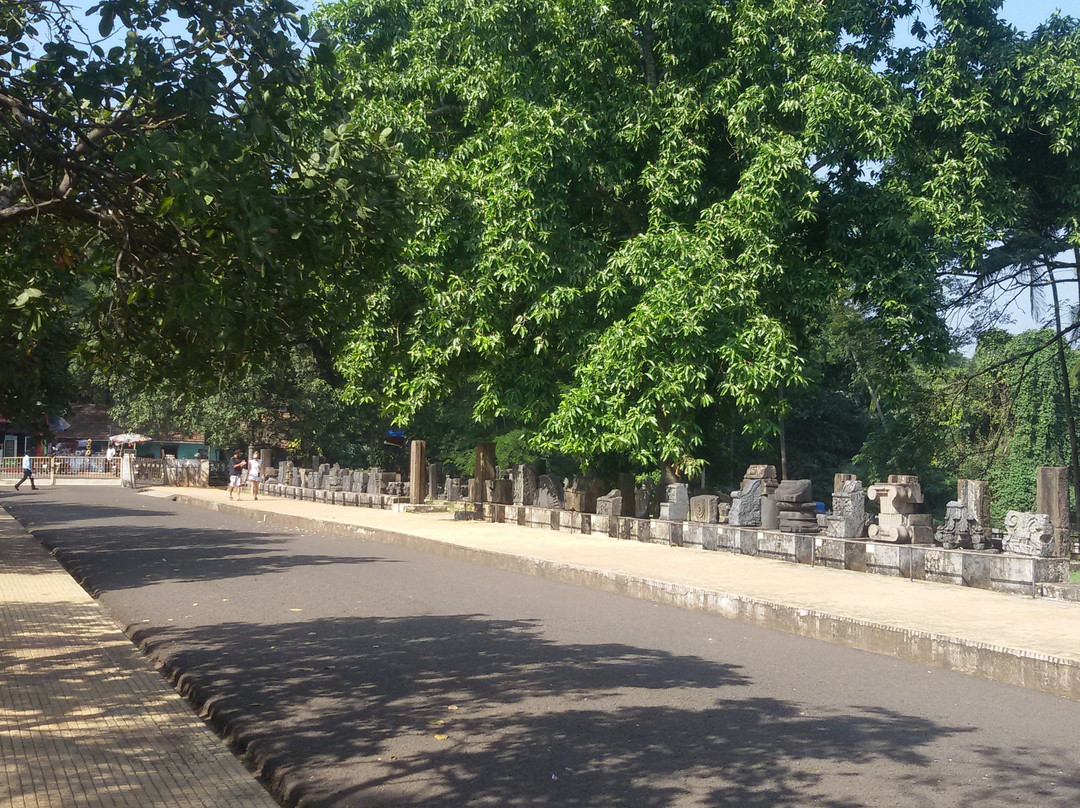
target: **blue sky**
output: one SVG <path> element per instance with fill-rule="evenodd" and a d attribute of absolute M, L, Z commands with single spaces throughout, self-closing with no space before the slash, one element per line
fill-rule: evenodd
<path fill-rule="evenodd" d="M 1051 16 L 1055 11 L 1075 17 L 1080 16 L 1080 0 L 1006 0 L 1002 7 L 1002 16 L 1019 30 L 1029 32 Z M 1025 295 L 1017 299 L 1011 310 L 1015 322 L 1007 329 L 1015 333 L 1044 325 L 1053 319 L 1052 298 L 1046 293 L 1037 319 L 1032 316 L 1028 299 Z M 1061 288 L 1062 296 L 1062 307 L 1075 306 L 1077 302 L 1077 290 L 1075 285 L 1068 284 Z M 1062 319 L 1067 319 L 1064 311 Z"/>
<path fill-rule="evenodd" d="M 1075 0 L 1068 2 L 1061 0 L 1006 0 L 1002 6 L 1002 16 L 1021 31 L 1030 31 L 1040 23 L 1048 18 L 1056 11 L 1073 16 L 1080 16 L 1080 3 Z"/>

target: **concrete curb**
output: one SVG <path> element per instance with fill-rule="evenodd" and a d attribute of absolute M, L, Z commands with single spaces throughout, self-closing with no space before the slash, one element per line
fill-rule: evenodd
<path fill-rule="evenodd" d="M 803 636 L 945 669 L 976 675 L 987 679 L 1080 700 L 1080 662 L 1019 649 L 1008 648 L 811 610 L 781 603 L 645 577 L 469 547 L 396 532 L 319 519 L 252 510 L 177 494 L 175 501 L 268 524 L 352 536 L 509 571 L 533 575 L 611 593 L 709 613 Z"/>

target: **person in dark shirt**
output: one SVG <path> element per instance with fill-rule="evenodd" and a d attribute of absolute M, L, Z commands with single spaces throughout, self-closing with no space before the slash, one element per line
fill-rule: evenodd
<path fill-rule="evenodd" d="M 239 450 L 235 450 L 230 461 L 230 474 L 228 490 L 230 500 L 233 499 L 233 491 L 236 490 L 236 500 L 241 498 L 243 474 L 247 464 L 247 460 L 241 454 Z"/>

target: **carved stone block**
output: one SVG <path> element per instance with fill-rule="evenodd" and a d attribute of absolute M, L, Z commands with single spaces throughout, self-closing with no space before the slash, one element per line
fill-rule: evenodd
<path fill-rule="evenodd" d="M 764 486 L 763 479 L 754 479 L 744 480 L 743 487 L 732 493 L 732 502 L 728 517 L 729 524 L 736 526 L 761 526 L 761 499 Z"/>
<path fill-rule="evenodd" d="M 612 516 L 621 516 L 623 499 L 622 492 L 618 489 L 613 489 L 607 494 L 597 498 L 596 509 L 597 515 Z"/>
<path fill-rule="evenodd" d="M 708 524 L 718 523 L 720 518 L 719 507 L 719 496 L 707 495 L 700 495 L 690 498 L 690 518 L 691 522 L 710 523 Z"/>
<path fill-rule="evenodd" d="M 1014 511 L 1008 511 L 1005 520 L 1005 535 L 1003 541 L 1003 552 L 1029 556 L 1048 558 L 1053 555 L 1055 544 L 1054 528 L 1049 515 Z"/>
<path fill-rule="evenodd" d="M 660 504 L 660 518 L 675 521 L 685 521 L 689 514 L 690 505 L 687 484 L 678 483 L 666 486 L 666 500 Z"/>
<path fill-rule="evenodd" d="M 563 508 L 563 487 L 560 481 L 556 478 L 546 474 L 539 477 L 537 483 L 537 506 L 542 508 L 559 509 Z"/>
<path fill-rule="evenodd" d="M 866 533 L 865 493 L 861 482 L 852 475 L 844 475 L 851 478 L 842 481 L 840 489 L 834 492 L 832 499 L 832 514 L 826 517 L 826 534 L 833 538 L 862 538 Z"/>
<path fill-rule="evenodd" d="M 880 510 L 877 524 L 869 527 L 868 534 L 871 538 L 881 541 L 922 544 L 931 542 L 933 535 L 932 520 L 929 514 L 917 514 L 917 506 L 924 503 L 918 476 L 912 475 L 890 475 L 888 483 L 873 484 L 868 491 L 869 499 L 879 502 Z"/>

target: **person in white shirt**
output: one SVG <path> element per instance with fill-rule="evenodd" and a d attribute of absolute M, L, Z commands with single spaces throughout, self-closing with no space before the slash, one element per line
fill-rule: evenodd
<path fill-rule="evenodd" d="M 22 467 L 23 475 L 19 482 L 14 485 L 17 491 L 23 483 L 29 478 L 32 490 L 37 490 L 34 479 L 32 459 L 28 451 L 26 451 L 22 459 Z"/>
<path fill-rule="evenodd" d="M 251 485 L 251 490 L 254 501 L 258 499 L 258 491 L 261 480 L 261 460 L 257 451 L 252 457 L 248 465 L 248 480 Z"/>

